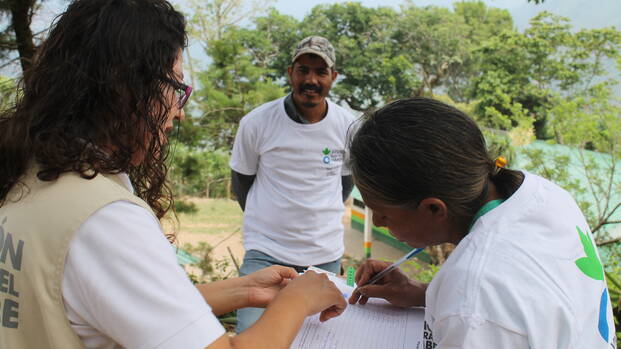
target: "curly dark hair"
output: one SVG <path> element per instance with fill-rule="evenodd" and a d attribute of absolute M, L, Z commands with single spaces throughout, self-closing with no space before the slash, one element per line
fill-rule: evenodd
<path fill-rule="evenodd" d="M 11 189 L 17 185 L 34 160 L 39 167 L 38 178 L 44 181 L 54 181 L 63 173 L 73 171 L 88 179 L 93 178 L 99 173 L 113 174 L 123 172 L 128 173 L 134 186 L 135 193 L 149 204 L 159 219 L 172 207 L 172 194 L 166 182 L 167 168 L 166 163 L 167 151 L 160 137 L 170 108 L 163 95 L 179 54 L 187 44 L 184 17 L 165 0 L 76 0 L 55 21 L 47 38 L 40 49 L 31 70 L 26 72 L 20 86 L 15 107 L 0 116 L 0 207 L 4 204 Z M 132 157 L 138 153 L 145 154 L 140 164 L 132 164 Z"/>

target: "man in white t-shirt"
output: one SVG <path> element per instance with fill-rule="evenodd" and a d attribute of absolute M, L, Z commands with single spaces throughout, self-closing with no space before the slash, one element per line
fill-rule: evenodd
<path fill-rule="evenodd" d="M 312 265 L 337 273 L 340 271 L 340 260 L 344 250 L 342 216 L 344 209 L 343 201 L 350 195 L 353 184 L 349 170 L 346 166 L 346 144 L 347 132 L 354 119 L 350 112 L 326 99 L 336 77 L 334 49 L 327 39 L 317 36 L 304 38 L 297 46 L 288 73 L 292 89 L 291 94 L 260 106 L 242 118 L 235 140 L 231 161 L 233 189 L 244 212 L 244 245 L 246 252 L 240 274 L 245 275 L 274 264 L 290 266 L 300 271 Z M 262 309 L 247 308 L 238 311 L 238 331 L 244 330 L 260 316 Z"/>

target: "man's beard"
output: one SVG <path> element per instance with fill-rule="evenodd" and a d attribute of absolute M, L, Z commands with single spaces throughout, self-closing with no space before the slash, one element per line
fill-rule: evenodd
<path fill-rule="evenodd" d="M 301 97 L 306 91 L 311 91 L 316 92 L 318 96 L 323 97 L 322 92 L 323 91 L 322 87 L 318 85 L 308 84 L 304 84 L 299 87 L 298 92 Z M 303 100 L 302 105 L 307 108 L 312 108 L 320 104 L 310 101 L 304 101 Z"/>

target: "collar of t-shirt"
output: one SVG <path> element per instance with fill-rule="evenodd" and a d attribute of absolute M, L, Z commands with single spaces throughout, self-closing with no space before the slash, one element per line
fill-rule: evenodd
<path fill-rule="evenodd" d="M 477 211 L 470 224 L 468 231 L 470 231 L 472 227 L 479 218 L 487 213 L 497 207 L 505 201 L 504 199 L 495 199 L 497 200 L 492 200 L 486 203 Z"/>
<path fill-rule="evenodd" d="M 284 105 L 286 113 L 292 120 L 298 123 L 305 124 L 310 124 L 310 123 L 303 115 L 298 112 L 293 99 L 292 94 L 293 93 L 289 93 L 286 97 L 284 101 Z"/>

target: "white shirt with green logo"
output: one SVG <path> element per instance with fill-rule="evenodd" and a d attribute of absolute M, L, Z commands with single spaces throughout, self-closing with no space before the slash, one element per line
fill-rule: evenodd
<path fill-rule="evenodd" d="M 427 291 L 424 335 L 427 340 L 423 348 L 516 348 L 549 349 L 553 348 L 606 349 L 616 348 L 615 330 L 609 296 L 601 263 L 586 221 L 572 197 L 558 186 L 536 175 L 525 173 L 525 180 L 519 189 L 502 204 L 476 221 L 470 233 L 462 240 L 434 278 Z"/>
<path fill-rule="evenodd" d="M 285 112 L 283 98 L 262 105 L 242 118 L 235 140 L 230 165 L 233 170 L 244 175 L 257 175 L 248 195 L 244 215 L 244 245 L 246 250 L 258 250 L 284 262 L 295 265 L 315 265 L 333 261 L 341 257 L 344 250 L 342 216 L 344 209 L 342 198 L 341 176 L 349 175 L 350 171 L 346 165 L 346 144 L 347 132 L 354 119 L 352 114 L 328 100 L 328 113 L 321 121 L 311 124 L 295 123 Z"/>

